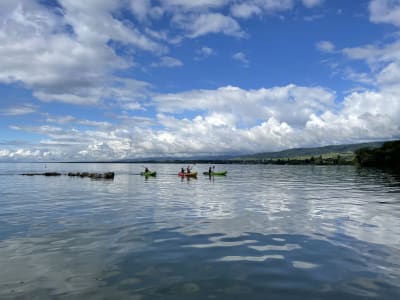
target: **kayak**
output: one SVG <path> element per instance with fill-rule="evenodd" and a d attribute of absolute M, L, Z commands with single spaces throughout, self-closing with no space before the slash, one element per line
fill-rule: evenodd
<path fill-rule="evenodd" d="M 145 176 L 156 176 L 156 171 L 149 171 L 145 172 L 141 172 L 140 175 Z"/>
<path fill-rule="evenodd" d="M 185 173 L 180 172 L 179 171 L 178 176 L 185 177 L 197 177 L 197 172 Z"/>
<path fill-rule="evenodd" d="M 218 172 L 203 172 L 204 175 L 213 176 L 225 176 L 227 173 L 227 171 L 220 171 Z"/>

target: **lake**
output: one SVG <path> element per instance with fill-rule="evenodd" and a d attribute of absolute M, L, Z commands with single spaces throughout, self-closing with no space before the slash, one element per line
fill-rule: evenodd
<path fill-rule="evenodd" d="M 364 299 L 400 299 L 400 176 L 375 169 L 361 169 L 351 166 L 216 165 L 216 170 L 228 170 L 227 176 L 211 177 L 201 175 L 209 166 L 198 164 L 193 167 L 199 172 L 198 179 L 182 179 L 176 175 L 185 164 L 156 164 L 147 166 L 157 171 L 157 177 L 144 178 L 138 174 L 144 169 L 141 164 L 84 164 L 2 163 L 0 169 L 0 299 Z M 115 180 L 98 180 L 64 176 L 54 177 L 17 175 L 26 172 L 43 172 L 47 171 L 66 172 L 115 172 Z"/>

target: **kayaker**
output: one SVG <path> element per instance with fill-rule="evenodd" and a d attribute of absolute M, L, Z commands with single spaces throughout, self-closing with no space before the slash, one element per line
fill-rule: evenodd
<path fill-rule="evenodd" d="M 146 166 L 145 169 L 145 171 L 143 172 L 148 173 L 149 171 L 149 170 Z"/>
<path fill-rule="evenodd" d="M 181 171 L 181 173 L 184 174 L 185 172 L 184 168 L 182 166 Z"/>
<path fill-rule="evenodd" d="M 208 172 L 210 176 L 212 173 L 212 167 L 210 165 L 209 170 Z"/>
<path fill-rule="evenodd" d="M 187 173 L 190 174 L 191 173 L 191 169 L 190 166 L 187 166 Z"/>

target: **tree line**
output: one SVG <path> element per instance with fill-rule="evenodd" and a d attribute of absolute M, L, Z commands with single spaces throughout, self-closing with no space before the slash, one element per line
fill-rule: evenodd
<path fill-rule="evenodd" d="M 390 168 L 400 170 L 400 140 L 396 141 L 385 142 L 381 147 L 373 149 L 369 148 L 361 148 L 355 151 L 356 156 L 355 159 L 357 163 L 361 166 L 372 167 L 379 167 Z"/>

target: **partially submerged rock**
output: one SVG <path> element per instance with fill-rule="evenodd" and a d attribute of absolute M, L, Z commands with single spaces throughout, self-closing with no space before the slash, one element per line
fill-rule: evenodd
<path fill-rule="evenodd" d="M 73 176 L 80 177 L 88 177 L 94 179 L 113 179 L 115 175 L 115 173 L 113 172 L 97 173 L 81 172 L 79 172 L 75 173 L 71 172 L 66 175 L 70 176 L 75 177 Z"/>
<path fill-rule="evenodd" d="M 62 174 L 57 172 L 47 172 L 43 173 L 24 173 L 20 175 L 29 176 L 41 175 L 44 176 L 59 176 L 63 175 L 75 177 L 82 177 L 80 178 L 86 177 L 94 179 L 114 179 L 115 173 L 113 172 L 98 173 L 80 172 L 70 172 L 66 174 Z"/>
<path fill-rule="evenodd" d="M 33 176 L 37 175 L 48 176 L 60 176 L 63 174 L 56 172 L 47 172 L 43 173 L 24 173 L 20 175 L 27 176 Z"/>

